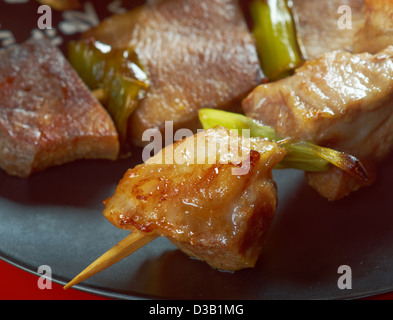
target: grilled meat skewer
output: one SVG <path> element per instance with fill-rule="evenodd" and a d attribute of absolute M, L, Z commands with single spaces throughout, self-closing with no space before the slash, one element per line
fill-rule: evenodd
<path fill-rule="evenodd" d="M 374 55 L 367 53 L 358 54 L 336 51 L 324 54 L 317 59 L 307 62 L 291 76 L 282 80 L 257 87 L 243 102 L 243 109 L 247 116 L 273 128 L 282 136 L 308 141 L 353 155 L 363 162 L 370 174 L 368 181 L 361 181 L 334 167 L 328 172 L 307 174 L 308 181 L 320 194 L 331 200 L 338 200 L 362 187 L 371 185 L 375 179 L 375 166 L 389 154 L 393 147 L 393 137 L 392 133 L 393 123 L 393 45 Z"/>
<path fill-rule="evenodd" d="M 155 128 L 163 132 L 165 128 L 165 121 L 174 121 L 174 131 L 182 128 L 199 129 L 198 112 L 199 108 L 215 108 L 239 111 L 241 101 L 253 88 L 264 80 L 257 53 L 254 40 L 248 29 L 237 0 L 169 0 L 149 2 L 145 5 L 123 14 L 111 16 L 83 35 L 84 39 L 94 39 L 115 49 L 134 48 L 140 60 L 146 68 L 151 84 L 146 96 L 129 119 L 129 140 L 138 145 L 146 145 L 142 138 L 144 132 L 148 129 Z"/>
<path fill-rule="evenodd" d="M 228 126 L 233 125 L 233 131 L 220 126 L 208 129 L 165 148 L 145 163 L 129 170 L 120 182 L 113 196 L 105 201 L 104 215 L 112 224 L 121 229 L 130 230 L 130 235 L 94 262 L 70 282 L 65 288 L 69 288 L 119 261 L 159 236 L 165 236 L 188 255 L 205 261 L 214 268 L 229 271 L 234 271 L 254 267 L 262 250 L 267 233 L 277 208 L 277 188 L 273 178 L 272 170 L 282 162 L 288 166 L 311 167 L 315 170 L 326 170 L 326 158 L 333 159 L 334 164 L 343 160 L 361 179 L 367 179 L 367 174 L 356 159 L 315 145 L 292 143 L 286 140 L 275 142 L 263 137 L 275 134 L 270 129 L 264 128 L 242 116 L 215 110 L 204 110 L 200 112 L 201 121 L 208 127 L 219 117 L 219 121 L 228 120 Z M 239 135 L 238 128 L 251 126 L 250 137 Z M 324 154 L 320 157 L 315 154 L 316 150 Z M 293 162 L 297 157 L 299 164 Z M 312 159 L 316 162 L 314 167 Z"/>
<path fill-rule="evenodd" d="M 285 151 L 275 143 L 264 139 L 254 140 L 231 134 L 227 129 L 221 128 L 204 132 L 168 147 L 145 163 L 128 171 L 120 182 L 114 195 L 105 202 L 104 216 L 118 228 L 147 233 L 156 233 L 169 239 L 189 255 L 202 259 L 215 268 L 233 271 L 248 267 L 253 267 L 261 251 L 265 235 L 273 219 L 277 204 L 277 189 L 272 177 L 272 169 L 285 157 Z M 206 147 L 206 151 L 216 149 L 216 152 L 201 153 L 201 146 L 197 150 L 197 145 Z M 246 174 L 235 174 L 236 169 L 240 172 L 243 165 L 247 166 Z M 242 160 L 233 161 L 239 154 L 243 154 Z M 183 160 L 183 164 L 179 164 L 179 160 Z"/>

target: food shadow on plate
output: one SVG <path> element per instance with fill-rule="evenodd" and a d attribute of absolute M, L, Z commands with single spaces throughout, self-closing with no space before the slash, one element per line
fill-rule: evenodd
<path fill-rule="evenodd" d="M 268 235 L 265 248 L 255 268 L 234 273 L 226 273 L 211 269 L 207 264 L 189 258 L 178 250 L 166 251 L 155 259 L 143 262 L 129 283 L 138 284 L 138 292 L 142 292 L 148 296 L 182 299 L 343 299 L 361 297 L 393 289 L 393 283 L 391 279 L 393 261 L 393 205 L 391 201 L 390 181 L 393 177 L 393 157 L 389 157 L 380 167 L 379 178 L 373 186 L 363 189 L 340 201 L 330 202 L 320 196 L 306 183 L 302 173 L 290 170 L 275 173 L 279 191 L 279 207 L 276 218 Z M 353 273 L 353 289 L 345 291 L 339 289 L 337 284 L 339 279 L 338 268 L 344 265 L 350 266 Z"/>
<path fill-rule="evenodd" d="M 116 161 L 98 160 L 80 160 L 70 163 L 50 168 L 42 172 L 36 173 L 26 179 L 10 176 L 4 171 L 0 169 L 0 197 L 28 206 L 39 205 L 64 206 L 85 207 L 94 208 L 101 207 L 103 201 L 112 195 L 117 184 L 129 168 L 132 168 L 142 162 L 140 149 L 133 149 L 133 157 Z"/>
<path fill-rule="evenodd" d="M 362 296 L 371 290 L 382 291 L 393 288 L 393 283 L 391 278 L 393 262 L 391 258 L 393 254 L 393 205 L 390 199 L 391 195 L 390 182 L 393 177 L 393 157 L 389 157 L 379 168 L 379 178 L 373 186 L 359 190 L 343 200 L 335 202 L 328 202 L 304 183 L 293 195 L 280 198 L 280 206 L 275 220 L 268 237 L 264 253 L 260 261 L 265 274 L 263 282 L 277 279 L 279 284 L 288 288 L 303 288 L 304 297 L 309 298 L 328 296 L 335 298 L 342 298 L 350 296 Z M 344 265 L 351 267 L 353 275 L 353 289 L 348 291 L 339 290 L 337 283 L 340 276 L 338 272 L 339 267 Z M 281 186 L 285 187 L 285 180 L 281 180 Z"/>

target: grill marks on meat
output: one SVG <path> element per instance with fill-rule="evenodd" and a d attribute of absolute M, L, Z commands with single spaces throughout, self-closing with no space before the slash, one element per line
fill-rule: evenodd
<path fill-rule="evenodd" d="M 392 100 L 393 90 L 393 45 L 375 55 L 367 54 L 354 54 L 337 51 L 325 54 L 318 59 L 308 62 L 296 71 L 296 75 L 277 82 L 259 86 L 243 103 L 243 109 L 247 115 L 275 128 L 280 135 L 309 141 L 354 155 L 364 163 L 372 173 L 374 165 L 386 157 L 393 147 L 393 104 Z M 337 200 L 364 185 L 360 182 L 335 168 L 326 173 L 308 174 L 309 181 L 321 194 L 332 200 Z M 371 179 L 366 185 L 372 183 Z"/>
<path fill-rule="evenodd" d="M 274 143 L 265 140 L 251 141 L 240 136 L 230 142 L 237 146 L 229 152 L 227 147 L 218 147 L 215 154 L 206 154 L 206 164 L 198 164 L 198 157 L 194 152 L 196 147 L 218 145 L 230 136 L 229 130 L 221 128 L 209 130 L 184 140 L 164 149 L 165 155 L 160 153 L 142 165 L 128 171 L 118 186 L 114 195 L 106 201 L 105 215 L 117 228 L 157 233 L 168 238 L 187 254 L 205 261 L 215 268 L 233 271 L 254 266 L 263 246 L 263 241 L 275 214 L 277 203 L 277 189 L 272 177 L 272 170 L 286 153 Z M 234 174 L 233 169 L 238 169 L 250 155 L 249 169 L 244 174 L 238 175 Z M 162 164 L 162 158 L 168 162 L 177 158 L 185 160 L 184 164 Z M 244 160 L 231 162 L 232 157 L 227 157 L 232 152 L 232 156 L 239 152 Z M 212 159 L 218 161 L 208 165 Z"/>
<path fill-rule="evenodd" d="M 35 172 L 43 170 L 49 167 L 66 163 L 77 159 L 90 158 L 116 159 L 118 152 L 118 138 L 116 130 L 109 116 L 103 108 L 94 98 L 58 49 L 53 47 L 45 40 L 29 40 L 23 44 L 0 51 L 0 166 L 10 174 L 22 177 L 27 177 Z"/>
<path fill-rule="evenodd" d="M 256 85 L 260 84 L 263 79 L 254 41 L 248 29 L 236 0 L 166 0 L 144 6 L 124 14 L 111 17 L 102 22 L 99 26 L 86 33 L 85 38 L 92 37 L 115 48 L 135 47 L 138 56 L 146 67 L 151 81 L 151 86 L 146 98 L 142 101 L 131 118 L 129 126 L 133 142 L 140 145 L 147 143 L 142 141 L 143 131 L 153 128 L 164 131 L 165 121 L 174 121 L 174 129 L 186 128 L 195 129 L 200 128 L 198 117 L 198 109 L 207 107 L 234 110 L 239 109 L 240 102 Z"/>

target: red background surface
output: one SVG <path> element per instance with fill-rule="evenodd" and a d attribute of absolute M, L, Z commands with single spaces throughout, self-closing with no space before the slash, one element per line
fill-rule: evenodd
<path fill-rule="evenodd" d="M 62 286 L 52 282 L 52 289 L 48 290 L 40 290 L 37 285 L 38 277 L 5 262 L 0 259 L 0 300 L 111 300 L 107 298 L 87 293 L 74 289 L 64 290 Z M 393 293 L 371 298 L 367 300 L 393 300 Z"/>
<path fill-rule="evenodd" d="M 35 275 L 29 273 L 5 262 L 0 259 L 0 300 L 108 300 L 107 298 L 87 293 L 74 289 L 64 290 L 62 286 L 52 282 L 52 289 L 43 290 L 39 289 L 37 282 L 39 278 Z"/>

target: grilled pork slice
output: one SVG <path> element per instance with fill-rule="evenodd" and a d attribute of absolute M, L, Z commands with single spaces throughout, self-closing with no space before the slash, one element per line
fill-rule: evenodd
<path fill-rule="evenodd" d="M 119 184 L 115 193 L 106 203 L 104 214 L 109 221 L 119 228 L 148 233 L 154 233 L 167 237 L 185 253 L 205 261 L 215 268 L 233 271 L 254 266 L 262 249 L 264 238 L 275 214 L 277 203 L 277 195 L 276 186 L 272 178 L 272 169 L 285 157 L 285 152 L 276 144 L 262 139 L 256 140 L 244 138 L 232 134 L 223 127 L 205 131 L 168 147 L 145 163 L 127 172 Z"/>
<path fill-rule="evenodd" d="M 355 39 L 354 50 L 356 52 L 363 52 L 376 53 L 384 49 L 390 45 L 393 45 L 393 0 L 365 0 L 366 8 L 365 12 L 366 20 L 364 25 L 358 32 Z"/>
<path fill-rule="evenodd" d="M 111 119 L 103 108 L 92 95 L 68 63 L 60 51 L 45 40 L 30 40 L 22 44 L 0 51 L 0 166 L 11 175 L 27 177 L 33 173 L 57 165 L 83 158 L 93 158 L 116 159 L 119 147 L 117 133 Z"/>
<path fill-rule="evenodd" d="M 151 84 L 147 97 L 142 101 L 131 118 L 129 124 L 130 140 L 139 145 L 148 143 L 142 140 L 143 131 L 153 128 L 164 131 L 166 121 L 173 121 L 175 130 L 182 128 L 196 129 L 201 127 L 198 120 L 198 109 L 203 108 L 218 108 L 234 110 L 252 89 L 261 82 L 263 78 L 253 38 L 249 32 L 236 0 L 165 0 L 138 8 L 125 14 L 113 16 L 102 22 L 99 26 L 84 34 L 85 39 L 92 37 L 97 40 L 116 48 L 135 47 L 138 55 L 147 70 Z"/>
<path fill-rule="evenodd" d="M 371 173 L 374 165 L 383 159 L 390 153 L 393 143 L 393 104 L 392 100 L 393 90 L 393 45 L 375 55 L 367 54 L 353 54 L 342 52 L 334 52 L 328 53 L 315 60 L 308 62 L 296 71 L 295 75 L 280 81 L 257 87 L 243 103 L 244 112 L 249 116 L 275 128 L 281 136 L 311 141 L 318 145 L 330 147 L 353 155 L 360 159 Z M 363 185 L 360 180 L 355 180 L 347 174 L 335 169 L 326 173 L 308 174 L 309 182 L 323 195 L 332 200 L 340 199 Z M 365 185 L 370 185 L 374 179 L 370 179 Z"/>
<path fill-rule="evenodd" d="M 304 0 L 293 0 L 293 6 L 295 17 L 298 22 L 298 29 L 305 52 L 307 58 L 311 59 L 316 58 L 324 53 L 337 50 L 349 51 L 350 53 L 353 49 L 353 45 L 356 33 L 363 25 L 365 20 L 364 11 L 364 4 L 365 0 L 330 0 L 326 1 Z M 347 23 L 346 28 L 339 27 L 339 22 L 351 23 L 351 28 Z M 346 16 L 343 14 L 348 14 L 348 8 L 351 8 L 351 15 Z M 345 11 L 339 11 L 340 7 L 345 9 Z M 348 18 L 341 21 L 341 17 Z"/>

